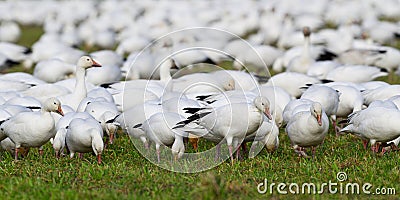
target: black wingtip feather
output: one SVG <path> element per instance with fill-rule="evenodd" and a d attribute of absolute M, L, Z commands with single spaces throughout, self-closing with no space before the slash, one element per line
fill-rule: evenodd
<path fill-rule="evenodd" d="M 183 108 L 183 109 L 185 112 L 186 113 L 194 114 L 199 111 L 204 109 L 206 108 L 196 108 L 186 107 L 188 108 Z"/>
<path fill-rule="evenodd" d="M 141 122 L 140 124 L 136 124 L 136 125 L 132 127 L 134 128 L 138 128 L 142 126 Z"/>

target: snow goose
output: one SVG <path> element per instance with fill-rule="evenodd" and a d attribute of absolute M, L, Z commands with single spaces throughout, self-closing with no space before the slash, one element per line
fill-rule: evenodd
<path fill-rule="evenodd" d="M 319 79 L 305 75 L 305 74 L 294 72 L 283 72 L 285 73 L 280 73 L 275 75 L 271 77 L 265 85 L 272 86 L 278 86 L 285 90 L 287 92 L 292 96 L 296 98 L 299 98 L 303 92 L 300 88 L 308 84 L 313 84 L 322 82 Z"/>
<path fill-rule="evenodd" d="M 103 131 L 99 123 L 95 119 L 91 118 L 83 119 L 77 118 L 72 120 L 67 129 L 65 140 L 66 145 L 70 153 L 70 158 L 72 158 L 76 152 L 81 153 L 93 152 L 97 157 L 97 161 L 99 165 L 102 162 L 101 155 L 103 151 L 104 145 L 102 137 L 103 135 Z"/>
<path fill-rule="evenodd" d="M 56 133 L 53 139 L 49 139 L 52 144 L 53 148 L 55 151 L 56 158 L 59 158 L 60 154 L 62 154 L 64 150 L 65 146 L 65 139 L 67 131 L 67 129 L 72 120 L 77 119 L 77 118 L 84 119 L 93 118 L 89 113 L 85 112 L 68 112 L 56 122 L 56 127 L 55 125 Z"/>
<path fill-rule="evenodd" d="M 265 146 L 267 152 L 273 152 L 278 148 L 279 144 L 279 129 L 276 123 L 272 122 L 265 118 L 264 119 L 261 125 L 257 130 L 257 131 L 252 134 L 248 135 L 244 140 L 244 142 L 246 142 L 253 141 L 252 145 L 249 151 L 249 157 L 252 158 L 255 156 L 256 146 L 257 148 L 258 143 L 260 143 Z"/>
<path fill-rule="evenodd" d="M 43 105 L 40 111 L 34 112 L 23 112 L 16 115 L 1 123 L 0 128 L 0 139 L 2 140 L 8 137 L 15 143 L 15 160 L 17 160 L 20 147 L 40 147 L 46 143 L 52 137 L 54 137 L 55 131 L 55 125 L 54 120 L 50 112 L 56 112 L 63 116 L 63 112 L 61 108 L 61 104 L 59 100 L 55 98 L 49 98 Z"/>
<path fill-rule="evenodd" d="M 364 103 L 365 105 L 369 105 L 372 101 L 377 100 L 385 100 L 397 95 L 400 93 L 400 85 L 389 85 L 387 86 L 382 86 L 375 89 L 370 90 L 366 90 L 362 92 L 362 94 L 364 98 Z"/>
<path fill-rule="evenodd" d="M 340 93 L 337 91 L 327 86 L 319 85 L 313 85 L 310 87 L 302 94 L 301 99 L 307 99 L 316 102 L 320 103 L 323 109 L 323 110 L 326 114 L 328 116 L 332 119 L 333 126 L 335 129 L 335 133 L 337 133 L 336 126 L 336 116 L 339 104 L 339 99 Z"/>
<path fill-rule="evenodd" d="M 289 122 L 286 128 L 286 131 L 288 135 L 295 152 L 302 156 L 306 157 L 307 156 L 303 149 L 311 146 L 313 158 L 315 155 L 315 150 L 316 146 L 320 145 L 323 141 L 328 132 L 329 126 L 329 121 L 327 116 L 323 110 L 322 105 L 316 102 L 314 102 L 311 106 L 309 111 L 300 112 L 294 115 Z"/>
<path fill-rule="evenodd" d="M 309 110 L 310 105 L 314 102 L 313 101 L 306 99 L 293 99 L 286 105 L 283 111 L 282 118 L 283 116 L 283 125 L 286 125 L 290 120 L 296 113 L 301 111 L 305 111 Z"/>
<path fill-rule="evenodd" d="M 8 59 L 13 61 L 16 62 L 23 62 L 29 58 L 31 52 L 32 52 L 29 48 L 12 43 L 6 42 L 0 42 L 0 53 L 4 54 Z M 32 66 L 26 66 L 25 67 L 29 68 Z"/>
<path fill-rule="evenodd" d="M 219 78 L 228 80 L 232 78 L 234 79 L 235 83 L 235 90 L 247 90 L 245 91 L 251 90 L 258 87 L 260 79 L 256 76 L 250 73 L 247 73 L 243 71 L 231 70 L 219 70 L 217 71 L 209 73 L 215 75 L 215 76 L 218 80 Z"/>
<path fill-rule="evenodd" d="M 16 23 L 12 21 L 3 21 L 0 26 L 0 41 L 8 42 L 12 43 L 16 43 L 20 37 L 21 33 L 21 30 L 17 23 Z"/>
<path fill-rule="evenodd" d="M 114 137 L 117 129 L 118 129 L 118 125 L 114 120 L 119 114 L 119 113 L 115 104 L 113 103 L 108 102 L 104 101 L 94 101 L 88 103 L 85 109 L 85 112 L 87 112 L 94 117 L 97 121 L 101 122 L 102 127 L 103 129 L 109 137 L 109 144 L 113 144 Z"/>
<path fill-rule="evenodd" d="M 338 109 L 336 115 L 338 117 L 345 118 L 350 114 L 357 111 L 361 110 L 364 102 L 363 96 L 359 90 L 351 86 L 345 85 L 331 85 L 333 86 L 329 86 L 340 93 L 339 100 Z"/>
<path fill-rule="evenodd" d="M 187 137 L 188 135 L 187 133 L 181 130 L 177 129 L 172 129 L 173 126 L 183 119 L 183 117 L 176 113 L 165 112 L 163 113 L 159 113 L 152 116 L 142 124 L 142 128 L 146 134 L 150 141 L 154 142 L 156 146 L 157 157 L 157 161 L 160 162 L 160 146 L 163 145 L 167 146 L 171 146 L 171 150 L 175 161 L 180 158 L 181 158 L 185 150 L 185 147 L 183 141 L 183 137 Z"/>
<path fill-rule="evenodd" d="M 61 96 L 69 94 L 70 92 L 68 89 L 62 86 L 53 84 L 41 84 L 32 87 L 24 91 L 20 92 L 22 95 L 23 96 L 27 97 L 31 97 L 35 98 L 43 103 L 47 98 Z"/>
<path fill-rule="evenodd" d="M 204 109 L 193 109 L 198 111 L 198 113 L 194 112 L 195 114 L 184 121 L 178 123 L 176 127 L 183 127 L 187 124 L 193 122 L 198 124 L 202 127 L 206 128 L 209 132 L 208 134 L 215 135 L 215 138 L 221 138 L 227 142 L 227 143 L 232 164 L 233 162 L 233 148 L 237 149 L 245 137 L 246 136 L 256 131 L 262 123 L 264 117 L 263 113 L 271 120 L 271 116 L 269 112 L 270 108 L 270 104 L 267 98 L 261 96 L 257 96 L 252 103 L 234 103 L 219 107 L 215 109 L 206 109 L 202 111 Z M 192 108 L 187 108 L 188 112 L 190 112 Z M 239 155 L 237 151 L 237 157 Z"/>
<path fill-rule="evenodd" d="M 76 68 L 76 78 L 75 87 L 74 91 L 70 94 L 64 96 L 60 96 L 60 101 L 64 104 L 69 106 L 75 110 L 76 110 L 82 99 L 86 97 L 87 93 L 86 85 L 85 80 L 86 71 L 88 68 L 95 67 L 101 67 L 101 65 L 94 61 L 91 57 L 87 56 L 83 56 L 78 60 Z"/>
<path fill-rule="evenodd" d="M 44 60 L 37 63 L 34 70 L 33 75 L 38 78 L 49 83 L 52 83 L 63 80 L 72 75 L 75 71 L 76 66 L 72 64 L 67 63 L 61 60 L 61 59 L 54 58 L 52 59 Z"/>
<path fill-rule="evenodd" d="M 332 70 L 339 66 L 340 66 L 340 64 L 334 61 L 317 61 L 310 65 L 309 69 L 308 69 L 306 74 L 309 76 L 319 78 L 317 79 L 323 80 L 321 79 L 326 79 L 327 74 Z"/>
<path fill-rule="evenodd" d="M 337 81 L 348 82 L 352 82 L 356 83 L 365 82 L 371 81 L 379 77 L 385 76 L 389 75 L 386 69 L 371 66 L 357 65 L 346 65 L 344 66 L 336 67 L 327 74 L 326 77 L 327 80 Z"/>
<path fill-rule="evenodd" d="M 145 133 L 142 129 L 136 128 L 133 127 L 137 125 L 142 123 L 153 115 L 157 113 L 159 113 L 163 111 L 159 101 L 147 101 L 145 102 L 137 105 L 133 107 L 122 112 L 116 119 L 116 120 L 120 125 L 123 130 L 127 132 L 131 139 L 140 139 L 143 143 L 145 148 L 148 148 L 148 139 Z"/>
<path fill-rule="evenodd" d="M 185 92 L 185 94 L 196 93 L 206 93 L 224 91 L 235 90 L 235 81 L 232 77 L 224 79 L 217 79 L 214 75 L 207 73 L 194 73 L 190 74 L 172 80 L 172 87 L 173 91 L 181 92 Z"/>
<path fill-rule="evenodd" d="M 397 109 L 382 107 L 378 106 L 365 109 L 357 112 L 350 115 L 348 121 L 348 125 L 344 128 L 339 131 L 342 132 L 349 132 L 361 138 L 364 142 L 364 146 L 365 148 L 367 143 L 368 139 L 374 152 L 378 152 L 379 150 L 380 143 L 385 143 L 400 137 L 399 124 L 397 121 L 400 120 L 400 111 Z"/>
<path fill-rule="evenodd" d="M 376 66 L 376 62 L 382 59 L 386 53 L 386 50 L 366 49 L 359 49 L 351 48 L 353 49 L 346 50 L 346 51 L 339 54 L 337 58 L 337 61 L 343 64 L 352 65 L 367 65 Z"/>
<path fill-rule="evenodd" d="M 304 46 L 301 55 L 294 58 L 290 61 L 288 66 L 287 67 L 287 71 L 303 73 L 307 73 L 307 71 L 311 64 L 313 64 L 314 60 L 311 58 L 310 51 L 310 37 L 311 31 L 309 27 L 305 27 L 303 28 L 304 42 Z"/>
<path fill-rule="evenodd" d="M 276 58 L 280 57 L 283 53 L 282 51 L 274 47 L 267 45 L 256 45 L 251 48 L 248 46 L 249 51 L 243 51 L 246 53 L 242 54 L 239 54 L 235 59 L 233 66 L 236 69 L 242 69 L 242 62 L 246 67 L 248 69 L 254 69 L 258 74 L 263 73 L 265 73 L 265 71 L 268 67 L 272 66 Z M 237 62 L 240 61 L 241 63 Z"/>
<path fill-rule="evenodd" d="M 279 127 L 281 127 L 283 123 L 283 111 L 288 103 L 292 100 L 292 96 L 289 94 L 283 89 L 277 86 L 267 86 L 263 85 L 253 90 L 252 91 L 256 93 L 259 92 L 263 96 L 267 97 L 271 104 L 271 114 L 272 112 L 276 123 Z"/>

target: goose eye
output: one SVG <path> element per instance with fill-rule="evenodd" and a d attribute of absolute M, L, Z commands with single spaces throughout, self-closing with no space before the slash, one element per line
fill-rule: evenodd
<path fill-rule="evenodd" d="M 56 105 L 56 102 L 53 102 L 54 105 Z"/>
<path fill-rule="evenodd" d="M 90 61 L 90 59 L 88 58 L 85 60 Z"/>

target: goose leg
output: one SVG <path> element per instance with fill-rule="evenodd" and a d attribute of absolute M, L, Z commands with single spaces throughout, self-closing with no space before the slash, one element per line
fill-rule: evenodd
<path fill-rule="evenodd" d="M 156 148 L 157 158 L 158 163 L 160 163 L 160 145 L 158 144 L 156 144 Z"/>
<path fill-rule="evenodd" d="M 255 148 L 258 143 L 258 141 L 254 141 L 252 144 L 252 145 L 249 150 L 249 158 L 253 158 L 256 156 L 254 154 Z"/>
<path fill-rule="evenodd" d="M 215 163 L 216 162 L 219 160 L 220 150 L 220 144 L 219 142 L 216 146 Z"/>
<path fill-rule="evenodd" d="M 59 152 L 57 151 L 55 151 L 55 156 L 58 160 L 60 157 Z"/>
<path fill-rule="evenodd" d="M 101 158 L 101 154 L 97 154 L 97 158 L 98 164 L 101 164 L 102 160 Z"/>
<path fill-rule="evenodd" d="M 83 153 L 78 153 L 80 159 L 83 159 Z"/>
<path fill-rule="evenodd" d="M 233 149 L 232 145 L 228 145 L 229 154 L 230 156 L 232 166 L 234 161 L 233 160 Z"/>
<path fill-rule="evenodd" d="M 111 133 L 110 135 L 109 144 L 113 144 L 114 137 L 114 133 Z"/>
<path fill-rule="evenodd" d="M 317 147 L 313 146 L 311 147 L 312 151 L 312 158 L 314 159 L 315 158 L 316 148 Z"/>
<path fill-rule="evenodd" d="M 15 161 L 19 160 L 18 159 L 18 157 L 19 147 L 15 148 L 15 156 L 14 154 L 15 158 Z"/>

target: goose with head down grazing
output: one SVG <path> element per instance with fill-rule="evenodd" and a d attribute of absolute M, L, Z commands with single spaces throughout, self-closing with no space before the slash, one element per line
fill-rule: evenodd
<path fill-rule="evenodd" d="M 171 146 L 171 150 L 175 161 L 180 158 L 181 158 L 185 150 L 184 142 L 183 141 L 183 137 L 187 137 L 188 135 L 187 133 L 179 129 L 171 129 L 174 125 L 183 119 L 183 117 L 176 113 L 166 112 L 164 113 L 158 113 L 152 116 L 147 120 L 143 122 L 141 126 L 143 130 L 146 134 L 150 141 L 154 142 L 156 146 L 157 158 L 158 162 L 160 162 L 160 146 L 163 145 L 167 146 Z"/>
<path fill-rule="evenodd" d="M 194 114 L 182 122 L 178 123 L 176 127 L 183 127 L 189 123 L 193 122 L 203 127 L 209 131 L 208 135 L 213 135 L 208 138 L 212 138 L 225 140 L 228 146 L 231 161 L 233 164 L 233 148 L 237 149 L 246 136 L 254 132 L 259 128 L 263 121 L 264 116 L 263 113 L 271 120 L 272 118 L 270 112 L 270 103 L 266 97 L 260 96 L 254 98 L 252 103 L 245 102 L 239 103 L 234 103 L 215 108 L 216 109 L 202 108 L 186 108 L 187 111 Z M 194 131 L 193 134 L 197 134 Z M 237 157 L 239 155 L 237 151 Z"/>
<path fill-rule="evenodd" d="M 88 56 L 83 56 L 78 60 L 76 68 L 76 78 L 75 87 L 74 91 L 70 94 L 62 96 L 59 97 L 60 101 L 64 104 L 62 105 L 67 105 L 71 107 L 72 109 L 77 110 L 78 107 L 80 103 L 87 95 L 87 90 L 85 80 L 86 70 L 92 67 L 101 67 L 101 65 Z"/>
<path fill-rule="evenodd" d="M 23 112 L 16 115 L 2 122 L 0 126 L 0 141 L 8 137 L 15 143 L 15 160 L 17 160 L 20 147 L 40 147 L 50 140 L 55 134 L 55 123 L 53 118 L 50 112 L 56 112 L 63 116 L 63 112 L 61 108 L 61 104 L 59 100 L 55 98 L 50 98 L 45 101 L 40 111 L 34 112 Z"/>
<path fill-rule="evenodd" d="M 384 102 L 379 102 L 380 105 L 373 106 L 363 110 L 361 110 L 350 115 L 348 119 L 348 125 L 344 128 L 339 131 L 342 132 L 349 132 L 359 137 L 363 140 L 365 149 L 369 139 L 373 151 L 377 153 L 381 144 L 392 141 L 400 136 L 400 125 L 398 122 L 400 119 L 400 111 L 393 105 L 388 107 L 384 105 Z M 380 152 L 384 154 L 384 151 Z"/>
<path fill-rule="evenodd" d="M 70 157 L 72 158 L 76 152 L 81 153 L 93 152 L 97 156 L 97 160 L 100 165 L 101 162 L 101 155 L 103 151 L 104 147 L 103 138 L 102 140 L 103 135 L 103 131 L 101 126 L 98 121 L 93 118 L 81 119 L 82 118 L 77 118 L 72 120 L 67 129 L 65 136 L 65 143 L 67 147 L 70 152 Z"/>

